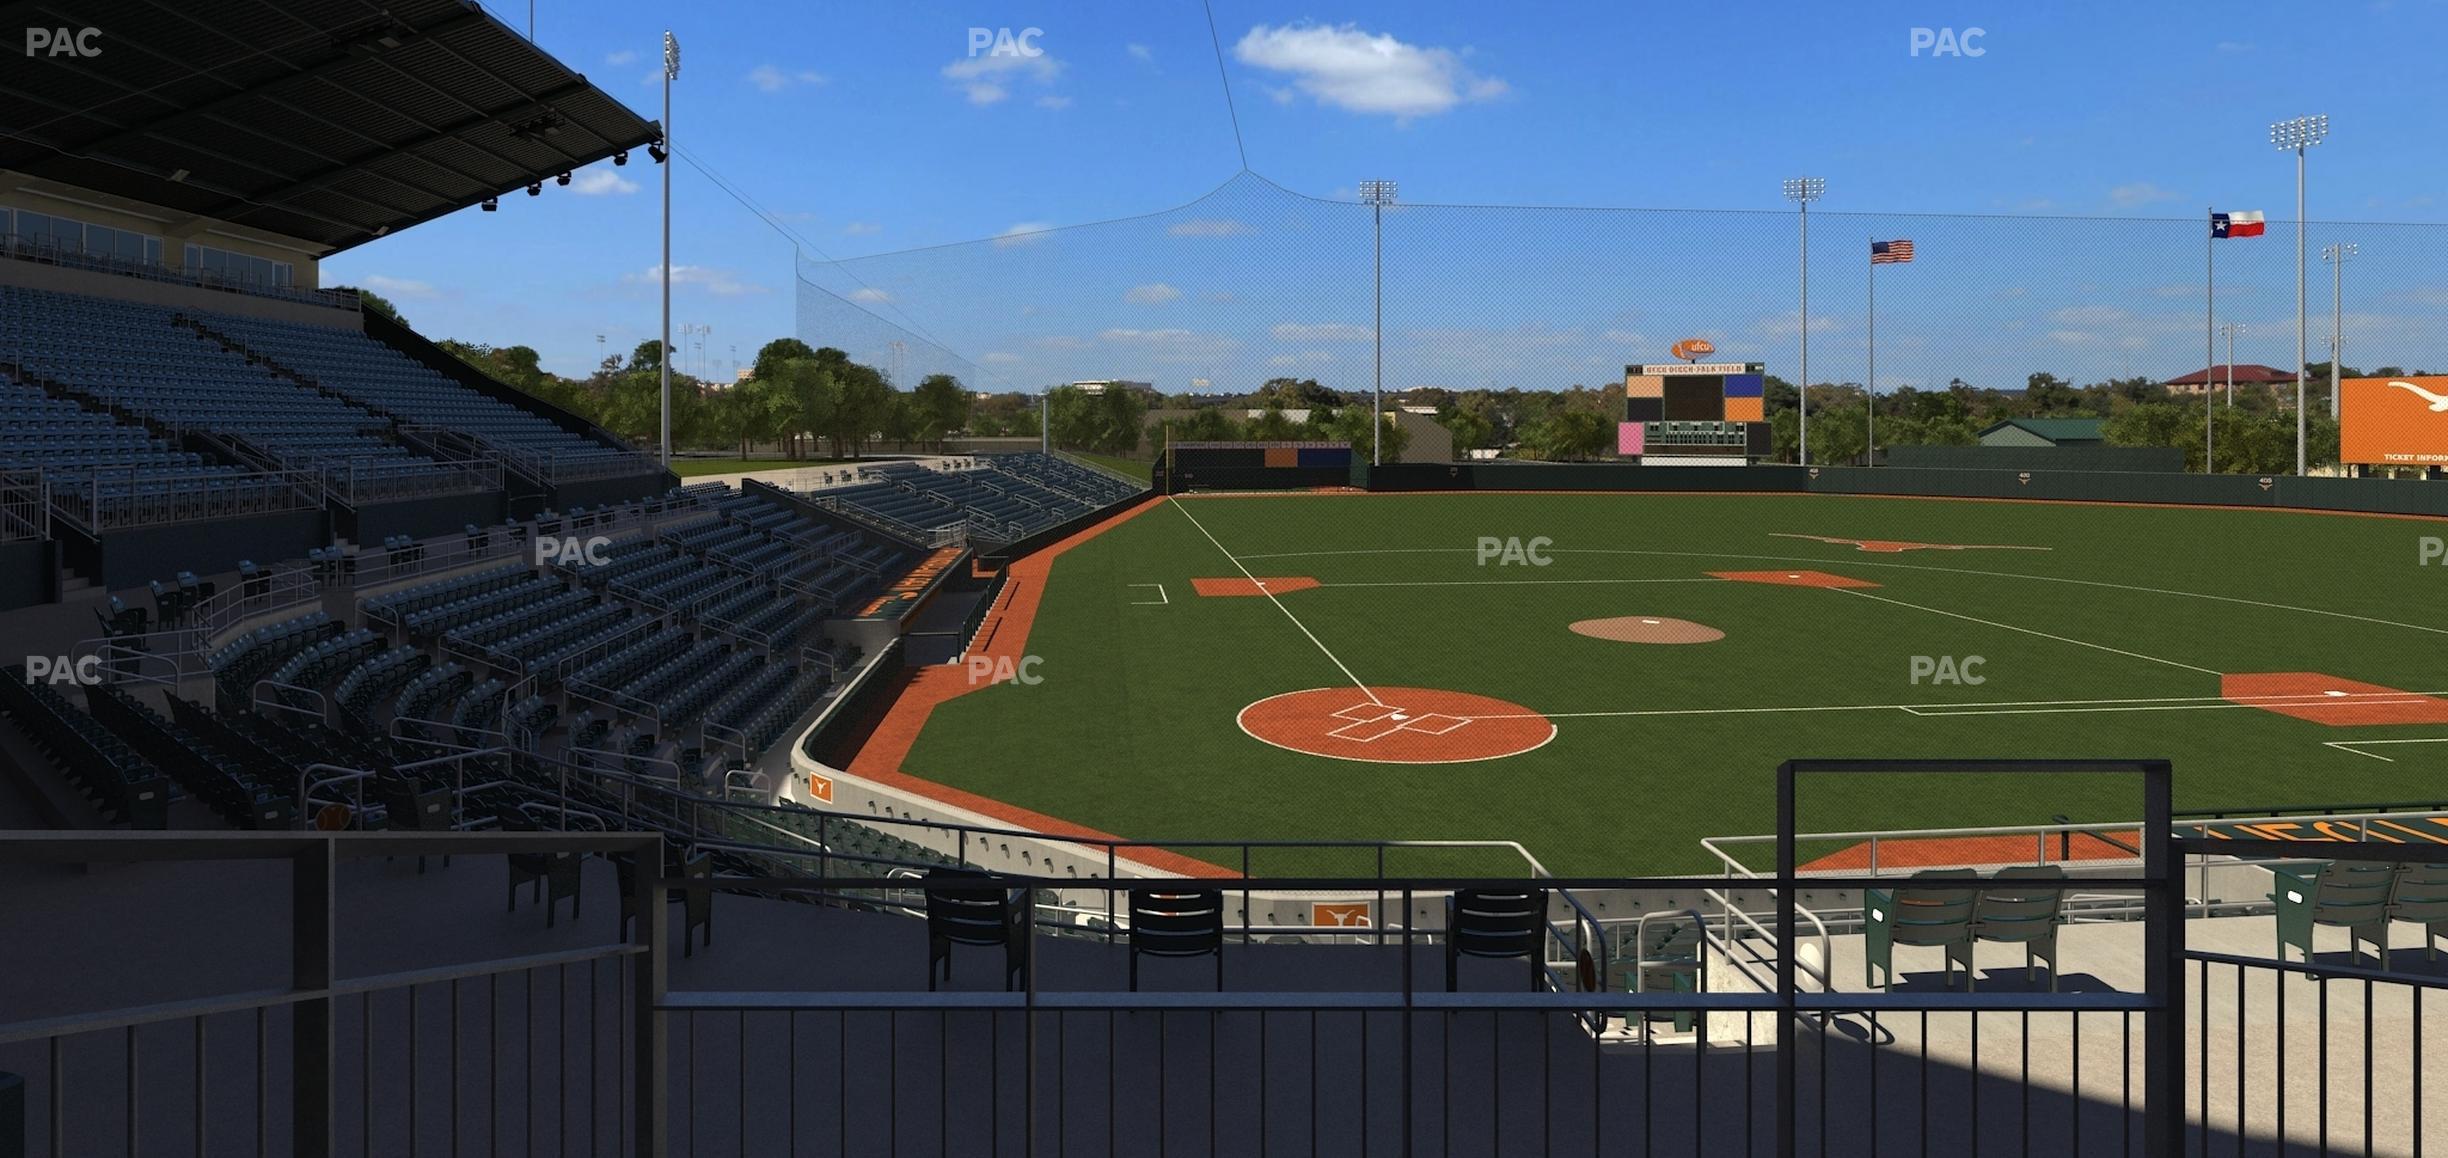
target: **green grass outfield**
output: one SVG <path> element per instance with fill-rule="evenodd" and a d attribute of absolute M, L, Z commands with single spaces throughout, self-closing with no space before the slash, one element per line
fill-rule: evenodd
<path fill-rule="evenodd" d="M 1471 494 L 1228 496 L 1168 501 L 1059 558 L 1029 643 L 1041 683 L 998 685 L 939 706 L 904 767 L 918 775 L 1136 839 L 1508 838 L 1521 841 L 1559 874 L 1714 869 L 1695 844 L 1701 836 L 1774 831 L 1774 768 L 1786 757 L 2171 757 L 2179 808 L 2405 799 L 2448 791 L 2448 743 L 2337 749 L 2324 742 L 2448 736 L 2448 725 L 2328 726 L 2219 702 L 2220 673 L 2312 671 L 2418 692 L 2448 691 L 2448 568 L 2416 565 L 2419 539 L 2448 529 L 2422 521 L 2280 512 L 1805 496 Z M 1553 742 L 1507 759 L 1439 765 L 1365 763 L 1305 755 L 1262 744 L 1239 729 L 1236 713 L 1264 696 L 1353 683 L 1473 692 L 1522 704 L 1556 721 Z M 2138 818 L 2139 786 L 2127 777 L 1858 779 L 1805 786 L 1802 823 L 1817 830 Z M 1721 628 L 1725 640 L 1683 647 L 1615 643 L 1570 633 L 1576 619 L 1665 615 Z M 1875 581 L 1874 599 L 1832 590 L 1697 580 L 1707 571 L 1797 567 Z M 1193 578 L 1240 576 L 1313 576 L 1325 586 L 1269 598 L 1198 598 Z M 1479 537 L 1552 539 L 1548 567 L 1479 565 Z M 1909 682 L 1911 657 L 1984 657 L 1980 687 Z M 1778 534 L 2049 548 L 1872 553 Z M 1916 715 L 1982 705 L 1990 715 Z"/>

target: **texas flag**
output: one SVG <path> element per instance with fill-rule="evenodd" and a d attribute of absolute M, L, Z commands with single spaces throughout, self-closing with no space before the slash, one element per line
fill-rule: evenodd
<path fill-rule="evenodd" d="M 2212 237 L 2220 239 L 2260 236 L 2265 232 L 2264 214 L 2258 211 L 2227 213 L 2211 213 Z"/>

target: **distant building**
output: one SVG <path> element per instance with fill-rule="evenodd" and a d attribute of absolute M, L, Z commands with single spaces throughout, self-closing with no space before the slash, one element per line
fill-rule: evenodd
<path fill-rule="evenodd" d="M 1090 395 L 1101 395 L 1111 388 L 1137 391 L 1150 394 L 1156 393 L 1152 383 L 1143 381 L 1121 380 L 1087 380 L 1070 383 L 1071 387 Z"/>
<path fill-rule="evenodd" d="M 1979 432 L 1980 443 L 1985 446 L 2030 447 L 2079 447 L 2103 445 L 2102 420 L 2094 418 L 2015 418 L 2000 421 Z"/>
<path fill-rule="evenodd" d="M 2293 372 L 2261 364 L 2219 364 L 2166 381 L 2165 385 L 2170 394 L 2199 395 L 2206 389 L 2224 389 L 2230 378 L 2232 368 L 2232 381 L 2238 386 L 2262 386 L 2294 382 L 2296 376 Z"/>

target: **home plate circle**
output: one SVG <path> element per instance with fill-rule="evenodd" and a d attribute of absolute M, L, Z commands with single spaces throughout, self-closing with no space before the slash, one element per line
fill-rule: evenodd
<path fill-rule="evenodd" d="M 1533 750 L 1553 740 L 1557 728 L 1541 714 L 1507 701 L 1462 692 L 1406 687 L 1379 687 L 1367 690 L 1348 686 L 1288 692 L 1254 702 L 1237 713 L 1237 724 L 1250 736 L 1276 747 L 1318 756 L 1366 762 L 1420 764 L 1453 763 L 1497 759 Z"/>

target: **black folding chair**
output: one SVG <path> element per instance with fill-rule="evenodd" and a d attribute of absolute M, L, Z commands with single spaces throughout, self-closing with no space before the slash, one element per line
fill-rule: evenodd
<path fill-rule="evenodd" d="M 952 946 L 957 945 L 988 947 L 1000 945 L 1005 949 L 1005 990 L 1013 990 L 1015 981 L 1024 978 L 1025 901 L 988 877 L 976 873 L 936 872 L 921 878 L 926 886 L 926 915 L 929 939 L 929 991 L 937 988 L 937 965 L 941 966 L 941 980 L 950 981 Z"/>
<path fill-rule="evenodd" d="M 1461 958 L 1527 958 L 1531 989 L 1537 989 L 1543 980 L 1544 965 L 1541 941 L 1545 925 L 1546 899 L 1544 890 L 1538 889 L 1458 889 L 1447 904 L 1446 979 L 1448 992 L 1458 990 L 1458 965 Z"/>
<path fill-rule="evenodd" d="M 1190 957 L 1211 954 L 1215 957 L 1215 987 L 1220 993 L 1223 979 L 1224 901 L 1220 890 L 1161 887 L 1130 890 L 1129 899 L 1129 988 L 1138 990 L 1139 957 L 1143 954 L 1160 957 Z"/>

